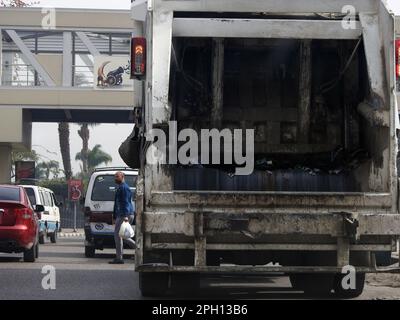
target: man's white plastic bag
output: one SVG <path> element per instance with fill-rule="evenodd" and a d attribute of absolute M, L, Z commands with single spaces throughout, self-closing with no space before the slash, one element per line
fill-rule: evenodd
<path fill-rule="evenodd" d="M 135 233 L 133 228 L 130 224 L 130 223 L 125 221 L 125 222 L 122 223 L 119 231 L 119 235 L 122 239 L 126 240 L 134 237 Z"/>

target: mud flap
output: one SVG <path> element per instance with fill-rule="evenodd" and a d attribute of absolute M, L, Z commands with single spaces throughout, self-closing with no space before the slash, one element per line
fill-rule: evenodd
<path fill-rule="evenodd" d="M 142 141 L 142 137 L 139 134 L 139 127 L 135 126 L 131 134 L 127 138 L 121 145 L 118 150 L 121 157 L 124 162 L 128 166 L 133 169 L 140 169 L 140 150 Z"/>

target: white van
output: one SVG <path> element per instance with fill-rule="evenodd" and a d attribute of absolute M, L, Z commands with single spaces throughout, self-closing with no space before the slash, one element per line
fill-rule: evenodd
<path fill-rule="evenodd" d="M 135 211 L 135 204 L 136 182 L 138 171 L 126 168 L 104 168 L 100 169 L 96 169 L 92 174 L 89 181 L 85 198 L 83 200 L 84 204 L 85 226 L 85 257 L 94 257 L 96 249 L 101 250 L 105 248 L 115 248 L 114 234 L 113 213 L 115 194 L 117 186 L 114 178 L 116 172 L 120 171 L 125 174 L 125 181 L 129 186 L 132 192 L 132 204 Z"/>
<path fill-rule="evenodd" d="M 61 228 L 60 221 L 60 212 L 59 207 L 62 204 L 57 201 L 54 193 L 52 190 L 38 186 L 30 185 L 21 185 L 25 189 L 28 196 L 33 207 L 37 205 L 43 205 L 45 210 L 40 213 L 40 218 L 39 243 L 44 244 L 46 238 L 49 238 L 52 243 L 57 243 L 57 234 Z"/>

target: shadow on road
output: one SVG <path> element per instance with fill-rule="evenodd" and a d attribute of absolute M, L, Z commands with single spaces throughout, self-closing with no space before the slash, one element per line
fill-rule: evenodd
<path fill-rule="evenodd" d="M 183 294 L 176 294 L 151 298 L 152 299 L 179 300 L 245 300 L 247 299 L 262 300 L 266 299 L 271 300 L 297 300 L 301 299 L 322 300 L 337 300 L 333 293 L 327 296 L 317 296 L 307 295 L 303 292 L 294 290 L 291 286 L 287 277 L 281 275 L 279 276 L 268 275 L 264 277 L 244 276 L 239 277 L 213 276 L 202 278 L 200 289 L 194 292 L 186 292 Z"/>
<path fill-rule="evenodd" d="M 13 263 L 17 262 L 22 261 L 22 255 L 19 256 L 17 255 L 13 256 L 9 256 L 1 257 L 0 255 L 0 263 Z"/>

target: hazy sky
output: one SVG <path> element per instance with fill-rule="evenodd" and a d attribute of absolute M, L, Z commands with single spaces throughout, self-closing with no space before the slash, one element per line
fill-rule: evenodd
<path fill-rule="evenodd" d="M 101 144 L 104 150 L 112 155 L 113 159 L 113 166 L 124 165 L 118 154 L 118 149 L 120 144 L 130 133 L 132 129 L 132 125 L 118 125 L 108 124 L 106 125 L 101 125 L 91 129 L 90 148 L 97 144 Z M 62 166 L 61 157 L 53 154 L 55 153 L 59 154 L 59 146 L 57 124 L 53 124 L 33 123 L 33 147 L 37 152 L 45 157 L 58 160 Z M 98 8 L 121 9 L 130 9 L 130 0 L 41 0 L 40 6 L 62 7 L 75 8 Z M 81 147 L 81 140 L 77 134 L 78 126 L 72 123 L 71 128 L 71 156 L 73 160 L 76 153 L 80 151 Z M 397 14 L 400 14 L 400 0 L 388 0 L 389 7 Z M 72 161 L 74 174 L 80 170 L 80 162 Z"/>

